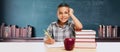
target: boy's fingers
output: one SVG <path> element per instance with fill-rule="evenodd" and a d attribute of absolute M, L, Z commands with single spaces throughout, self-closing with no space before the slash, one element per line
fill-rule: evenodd
<path fill-rule="evenodd" d="M 48 39 L 47 38 L 46 43 L 51 44 L 52 44 L 56 41 L 53 39 Z"/>

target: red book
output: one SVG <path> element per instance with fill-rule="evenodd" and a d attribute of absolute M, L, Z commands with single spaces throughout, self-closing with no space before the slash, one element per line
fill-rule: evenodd
<path fill-rule="evenodd" d="M 8 37 L 11 38 L 11 28 L 12 27 L 8 26 Z"/>
<path fill-rule="evenodd" d="M 96 31 L 92 30 L 83 30 L 79 31 L 75 31 L 76 35 L 76 38 L 95 38 L 96 37 L 95 34 L 96 36 Z"/>
<path fill-rule="evenodd" d="M 80 35 L 76 34 L 76 38 L 95 38 L 96 36 L 92 34 L 78 34 Z"/>
<path fill-rule="evenodd" d="M 4 35 L 3 33 L 4 38 L 8 38 L 8 34 L 9 30 L 8 26 L 5 26 L 4 29 Z"/>
<path fill-rule="evenodd" d="M 97 43 L 93 41 L 89 42 L 87 41 L 85 42 L 75 42 L 75 47 L 78 48 L 96 48 L 97 44 Z"/>
<path fill-rule="evenodd" d="M 25 28 L 23 28 L 23 36 L 24 38 L 27 37 L 27 29 Z"/>
<path fill-rule="evenodd" d="M 0 37 L 2 37 L 3 39 L 4 29 L 5 23 L 2 23 L 1 28 L 1 32 Z"/>
<path fill-rule="evenodd" d="M 16 25 L 12 25 L 11 28 L 11 32 L 12 38 L 15 38 L 15 33 Z"/>
<path fill-rule="evenodd" d="M 16 38 L 19 38 L 20 33 L 20 29 L 18 28 L 16 28 Z"/>
<path fill-rule="evenodd" d="M 76 38 L 76 40 L 74 41 L 79 42 L 87 42 L 85 41 L 90 42 L 95 42 L 95 38 Z"/>
<path fill-rule="evenodd" d="M 83 30 L 79 31 L 75 31 L 76 34 L 96 34 L 96 31 L 92 30 Z"/>
<path fill-rule="evenodd" d="M 20 30 L 19 34 L 20 32 L 19 37 L 22 38 L 23 36 L 23 28 L 20 28 Z"/>

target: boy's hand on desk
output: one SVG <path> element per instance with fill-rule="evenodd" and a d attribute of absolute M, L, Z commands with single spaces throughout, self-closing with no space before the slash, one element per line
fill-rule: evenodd
<path fill-rule="evenodd" d="M 52 44 L 56 41 L 53 39 L 52 38 L 48 32 L 44 30 L 46 36 L 47 36 L 45 40 L 45 43 L 48 44 Z"/>
<path fill-rule="evenodd" d="M 54 44 L 55 40 L 51 38 L 48 37 L 45 41 L 46 44 Z"/>

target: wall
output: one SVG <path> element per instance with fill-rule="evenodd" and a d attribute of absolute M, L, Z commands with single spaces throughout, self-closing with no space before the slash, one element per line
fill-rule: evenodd
<path fill-rule="evenodd" d="M 75 14 L 82 23 L 84 27 L 84 29 L 92 29 L 97 31 L 98 27 L 100 24 L 107 25 L 114 25 L 112 26 L 116 25 L 120 26 L 120 5 L 119 3 L 120 1 L 118 0 L 113 1 L 115 0 L 1 0 L 0 3 L 0 23 L 5 22 L 7 24 L 15 24 L 21 27 L 27 27 L 25 26 L 29 25 L 33 26 L 35 31 L 34 36 L 38 37 L 40 36 L 44 36 L 44 34 L 43 30 L 46 29 L 47 29 L 48 25 L 52 22 L 56 20 L 57 20 L 56 14 L 57 6 L 64 1 L 65 2 L 67 3 L 74 9 L 75 13 Z"/>

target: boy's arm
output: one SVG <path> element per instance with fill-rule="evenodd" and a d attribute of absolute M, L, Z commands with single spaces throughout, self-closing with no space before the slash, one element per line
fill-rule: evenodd
<path fill-rule="evenodd" d="M 47 44 L 53 44 L 55 41 L 50 35 L 47 31 L 45 31 L 45 35 L 44 42 Z"/>
<path fill-rule="evenodd" d="M 74 13 L 73 9 L 71 7 L 69 10 L 69 14 L 73 21 L 75 25 L 74 29 L 75 27 L 75 30 L 79 30 L 83 28 L 82 24 L 73 13 Z"/>
<path fill-rule="evenodd" d="M 53 32 L 50 33 L 50 32 L 52 29 L 51 25 L 50 25 L 47 30 L 48 31 L 44 30 L 45 35 L 44 40 L 44 42 L 47 44 L 53 44 L 55 41 L 53 38 L 51 33 Z"/>

